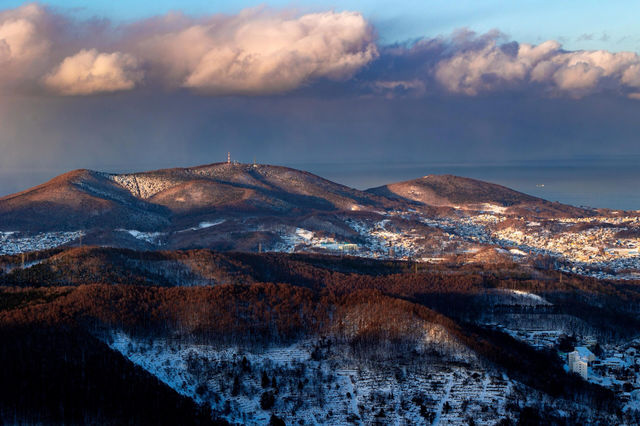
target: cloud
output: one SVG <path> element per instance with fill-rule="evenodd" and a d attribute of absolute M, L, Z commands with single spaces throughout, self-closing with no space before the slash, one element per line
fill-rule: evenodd
<path fill-rule="evenodd" d="M 378 56 L 372 29 L 361 14 L 353 12 L 331 12 L 307 14 L 297 17 L 256 9 L 251 9 L 234 16 L 214 16 L 204 20 L 192 22 L 182 16 L 169 16 L 164 21 L 151 21 L 134 42 L 136 52 L 161 73 L 160 77 L 167 86 L 188 88 L 214 95 L 237 94 L 263 94 L 289 91 L 314 80 L 324 78 L 335 80 L 347 79 Z"/>
<path fill-rule="evenodd" d="M 50 90 L 66 95 L 82 95 L 135 88 L 141 79 L 141 69 L 145 69 L 145 80 L 152 86 L 174 89 L 187 89 L 212 95 L 265 94 L 287 92 L 320 79 L 345 81 L 379 56 L 373 29 L 359 12 L 329 12 L 298 15 L 290 12 L 278 12 L 263 8 L 245 10 L 235 15 L 213 15 L 194 18 L 175 13 L 115 27 L 100 20 L 81 21 L 70 19 L 38 4 L 31 4 L 0 13 L 0 86 L 15 85 L 37 86 L 41 81 Z"/>
<path fill-rule="evenodd" d="M 48 16 L 42 7 L 34 4 L 20 7 L 16 9 L 0 12 L 0 86 L 14 86 L 24 80 L 36 77 L 51 48 L 51 43 L 45 32 L 50 28 Z"/>
<path fill-rule="evenodd" d="M 0 12 L 0 44 L 2 47 L 0 50 L 0 60 L 5 63 L 9 62 L 18 63 L 33 60 L 46 52 L 50 46 L 45 36 L 41 31 L 40 25 L 42 25 L 46 17 L 45 11 L 39 6 L 35 5 L 27 5 L 16 9 L 4 12 Z"/>
<path fill-rule="evenodd" d="M 416 97 L 424 95 L 426 90 L 424 82 L 417 79 L 411 80 L 397 80 L 393 81 L 383 80 L 376 81 L 371 85 L 376 92 L 384 94 L 388 98 L 392 98 L 398 95 L 411 95 Z"/>
<path fill-rule="evenodd" d="M 44 82 L 48 88 L 63 95 L 85 95 L 133 89 L 143 78 L 143 74 L 138 65 L 138 61 L 131 55 L 119 52 L 109 53 L 100 53 L 94 49 L 89 50 L 83 50 L 72 56 L 65 58 L 59 66 L 51 73 L 45 77 Z"/>
<path fill-rule="evenodd" d="M 588 51 L 565 51 L 558 42 L 552 40 L 536 45 L 514 42 L 501 44 L 498 36 L 490 37 L 484 36 L 470 38 L 472 43 L 467 39 L 460 41 L 453 39 L 449 42 L 449 54 L 438 61 L 434 71 L 435 80 L 448 91 L 472 96 L 483 93 L 510 89 L 517 90 L 538 89 L 545 93 L 562 94 L 578 97 L 604 90 L 615 90 L 626 93 L 640 86 L 640 58 L 636 53 L 628 52 L 614 53 L 602 50 Z"/>
<path fill-rule="evenodd" d="M 153 91 L 190 91 L 211 96 L 232 95 L 257 95 L 285 93 L 304 88 L 312 93 L 329 93 L 325 90 L 330 84 L 334 94 L 420 97 L 451 94 L 473 96 L 508 91 L 525 92 L 531 95 L 577 97 L 604 92 L 635 98 L 640 91 L 640 57 L 634 52 L 610 52 L 603 50 L 568 51 L 557 41 L 550 40 L 539 44 L 517 43 L 495 29 L 481 35 L 462 28 L 450 35 L 390 46 L 379 46 L 376 42 L 375 30 L 359 12 L 335 11 L 303 14 L 260 8 L 248 9 L 232 15 L 219 14 L 193 17 L 177 12 L 116 26 L 104 20 L 76 20 L 35 3 L 0 12 L 0 91 L 43 91 L 65 95 L 86 95 L 134 89 L 142 85 Z"/>

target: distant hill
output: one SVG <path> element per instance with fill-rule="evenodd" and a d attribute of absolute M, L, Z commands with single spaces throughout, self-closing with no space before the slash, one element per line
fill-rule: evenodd
<path fill-rule="evenodd" d="M 312 211 L 325 211 L 373 209 L 388 206 L 390 201 L 376 195 L 357 190 L 332 182 L 309 173 L 284 167 L 261 165 L 218 163 L 199 167 L 170 169 L 128 174 L 110 174 L 87 170 L 77 170 L 59 176 L 41 185 L 0 199 L 0 231 L 45 231 L 95 228 L 108 229 L 116 227 L 150 231 L 162 229 L 175 222 L 190 222 L 183 219 L 204 214 L 219 213 L 273 215 L 295 215 Z"/>
<path fill-rule="evenodd" d="M 580 216 L 591 213 L 586 210 L 558 203 L 554 203 L 495 184 L 468 178 L 451 175 L 428 175 L 421 178 L 407 181 L 389 184 L 367 190 L 367 192 L 388 198 L 412 202 L 428 206 L 478 209 L 523 215 L 533 214 L 545 216 L 564 215 L 568 214 Z"/>

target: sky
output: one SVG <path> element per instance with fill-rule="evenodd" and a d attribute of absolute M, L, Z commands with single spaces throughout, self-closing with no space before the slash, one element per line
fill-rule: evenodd
<path fill-rule="evenodd" d="M 0 195 L 23 189 L 70 169 L 87 168 L 109 171 L 125 171 L 193 165 L 225 160 L 227 150 L 239 161 L 293 165 L 322 173 L 323 165 L 367 165 L 370 176 L 380 164 L 545 164 L 560 160 L 640 159 L 640 123 L 640 29 L 633 21 L 640 11 L 640 3 L 625 1 L 402 1 L 274 1 L 266 3 L 192 0 L 182 1 L 93 1 L 61 0 L 39 3 L 2 0 L 0 4 Z M 360 187 L 380 182 L 360 176 L 357 180 Z"/>
<path fill-rule="evenodd" d="M 256 2 L 248 0 L 221 1 L 203 0 L 93 0 L 89 2 L 74 0 L 58 0 L 45 3 L 63 13 L 85 18 L 98 17 L 123 22 L 137 20 L 178 10 L 194 16 L 206 14 L 222 13 L 233 14 L 244 9 L 263 5 L 281 9 L 296 9 L 301 11 L 352 10 L 359 11 L 379 29 L 381 39 L 387 43 L 399 42 L 422 37 L 433 37 L 463 27 L 482 32 L 497 28 L 519 41 L 532 43 L 549 39 L 563 40 L 565 47 L 572 49 L 600 49 L 637 51 L 640 46 L 640 33 L 637 27 L 636 17 L 640 14 L 640 3 L 624 0 L 610 0 L 606 2 L 591 0 L 538 1 L 472 0 L 405 0 L 400 3 L 396 0 L 285 1 Z M 17 7 L 25 3 L 19 0 L 2 0 L 6 8 Z"/>

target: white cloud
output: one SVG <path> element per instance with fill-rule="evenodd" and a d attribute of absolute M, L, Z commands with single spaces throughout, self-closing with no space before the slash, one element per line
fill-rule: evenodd
<path fill-rule="evenodd" d="M 579 62 L 573 65 L 560 65 L 553 75 L 553 81 L 559 89 L 571 92 L 578 92 L 595 88 L 604 71 L 602 68 L 593 66 L 585 62 Z"/>
<path fill-rule="evenodd" d="M 39 30 L 45 17 L 45 11 L 38 5 L 32 4 L 21 7 L 17 9 L 0 13 L 0 43 L 3 47 L 0 50 L 0 59 L 4 62 L 22 62 L 32 60 L 45 53 L 49 47 L 49 43 L 45 35 Z"/>
<path fill-rule="evenodd" d="M 24 19 L 18 19 L 16 20 L 8 20 L 0 24 L 0 41 L 3 45 L 2 54 L 0 58 L 3 62 L 16 61 L 22 61 L 32 59 L 47 49 L 47 43 L 37 37 L 37 31 L 34 23 Z"/>
<path fill-rule="evenodd" d="M 59 66 L 51 73 L 45 77 L 44 82 L 49 89 L 64 95 L 85 95 L 133 89 L 142 79 L 144 73 L 139 69 L 137 60 L 131 55 L 118 52 L 110 53 L 100 53 L 94 49 L 89 50 L 83 50 L 72 56 L 65 58 Z"/>
<path fill-rule="evenodd" d="M 49 52 L 51 44 L 46 34 L 47 24 L 47 15 L 43 8 L 35 4 L 31 4 L 12 10 L 0 12 L 0 86 L 13 86 L 23 80 L 36 77 Z"/>
<path fill-rule="evenodd" d="M 464 51 L 439 63 L 436 69 L 436 79 L 450 91 L 474 95 L 481 91 L 490 90 L 507 82 L 520 81 L 526 76 L 527 71 L 526 64 L 517 58 L 509 55 L 496 46 L 494 41 L 479 50 Z"/>
<path fill-rule="evenodd" d="M 296 15 L 285 12 L 279 13 L 263 9 L 249 9 L 234 15 L 217 15 L 195 18 L 176 13 L 121 26 L 117 31 L 108 23 L 96 21 L 83 22 L 65 18 L 40 5 L 33 4 L 0 12 L 0 87 L 11 85 L 34 89 L 42 82 L 51 90 L 64 95 L 82 95 L 135 88 L 142 78 L 141 69 L 145 70 L 145 79 L 151 87 L 163 86 L 169 89 L 187 88 L 212 95 L 279 93 L 289 91 L 322 78 L 337 80 L 347 79 L 378 56 L 373 30 L 361 14 L 354 12 L 331 12 Z"/>
<path fill-rule="evenodd" d="M 626 68 L 622 74 L 622 82 L 627 85 L 631 87 L 640 88 L 640 64 L 635 64 Z"/>
<path fill-rule="evenodd" d="M 177 29 L 170 25 L 168 30 L 163 28 L 167 23 L 147 31 L 146 35 L 135 41 L 135 50 L 150 63 L 163 70 L 161 77 L 166 85 L 186 87 L 211 94 L 262 94 L 288 91 L 319 78 L 339 80 L 348 78 L 378 56 L 371 27 L 359 13 L 349 12 L 332 12 L 308 14 L 297 17 L 271 13 L 260 10 L 247 10 L 235 16 L 225 17 L 215 16 L 204 22 L 188 23 Z"/>
<path fill-rule="evenodd" d="M 447 92 L 471 96 L 505 90 L 529 91 L 546 95 L 578 97 L 604 91 L 634 98 L 640 90 L 640 57 L 633 52 L 583 51 L 565 51 L 558 42 L 551 40 L 535 45 L 515 42 L 505 43 L 506 37 L 497 30 L 478 35 L 463 29 L 446 38 L 424 39 L 408 47 L 399 45 L 382 48 L 382 58 L 375 40 L 375 31 L 359 12 L 333 12 L 298 14 L 261 8 L 244 10 L 234 15 L 213 15 L 194 18 L 177 12 L 116 27 L 103 20 L 82 21 L 70 19 L 38 4 L 29 4 L 12 10 L 0 11 L 0 91 L 41 91 L 43 85 L 53 92 L 65 95 L 83 95 L 135 89 L 144 79 L 145 87 L 168 90 L 186 89 L 211 95 L 247 95 L 285 93 L 323 79 L 346 81 L 371 64 L 354 87 L 386 96 L 423 96 L 440 88 Z"/>
<path fill-rule="evenodd" d="M 435 80 L 449 91 L 473 96 L 480 93 L 513 88 L 526 88 L 533 85 L 541 86 L 543 90 L 559 94 L 564 93 L 574 96 L 580 96 L 606 89 L 614 89 L 626 92 L 634 88 L 640 87 L 640 58 L 636 53 L 628 52 L 614 53 L 602 50 L 594 51 L 564 51 L 559 43 L 551 40 L 537 45 L 511 43 L 504 45 L 498 44 L 497 37 L 482 37 L 477 43 L 453 43 L 450 49 L 453 53 L 439 61 L 435 67 Z"/>

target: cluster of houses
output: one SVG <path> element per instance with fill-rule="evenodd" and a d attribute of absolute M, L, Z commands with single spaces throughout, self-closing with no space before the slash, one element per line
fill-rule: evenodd
<path fill-rule="evenodd" d="M 517 255 L 549 255 L 558 259 L 563 270 L 599 278 L 614 278 L 637 279 L 640 275 L 635 275 L 633 271 L 640 271 L 640 241 L 636 238 L 619 238 L 618 231 L 626 229 L 640 229 L 640 216 L 608 216 L 588 218 L 572 218 L 550 219 L 540 222 L 519 218 L 510 226 L 497 226 L 505 221 L 507 217 L 498 213 L 482 213 L 456 217 L 422 218 L 424 223 L 441 229 L 471 242 L 494 245 L 518 250 Z M 622 276 L 618 271 L 625 271 Z M 614 275 L 607 271 L 613 271 Z"/>
<path fill-rule="evenodd" d="M 606 350 L 607 356 L 597 357 L 587 348 L 583 346 L 576 347 L 574 351 L 568 354 L 567 358 L 569 370 L 578 374 L 585 380 L 595 383 L 613 390 L 624 405 L 623 410 L 631 409 L 635 411 L 640 411 L 640 338 L 635 341 L 618 347 L 611 347 Z"/>
<path fill-rule="evenodd" d="M 0 255 L 10 255 L 33 251 L 44 250 L 57 247 L 79 239 L 83 237 L 84 231 L 73 231 L 71 232 L 55 232 L 41 233 L 33 235 L 28 235 L 17 232 L 0 232 Z"/>
<path fill-rule="evenodd" d="M 601 278 L 640 279 L 640 241 L 636 238 L 618 238 L 617 233 L 623 229 L 640 229 L 640 216 L 607 216 L 591 218 L 573 218 L 551 219 L 541 222 L 520 218 L 521 226 L 515 225 L 507 227 L 498 226 L 508 218 L 498 212 L 481 212 L 452 217 L 442 216 L 426 217 L 417 212 L 406 212 L 394 211 L 388 213 L 388 218 L 395 217 L 441 229 L 443 232 L 439 239 L 435 234 L 431 236 L 428 249 L 424 246 L 423 236 L 404 228 L 401 232 L 394 232 L 386 224 L 390 220 L 386 219 L 372 225 L 363 223 L 349 223 L 354 229 L 370 240 L 365 247 L 360 247 L 359 254 L 366 256 L 404 258 L 402 257 L 441 256 L 460 250 L 467 251 L 481 243 L 507 248 L 514 257 L 522 259 L 530 255 L 549 255 L 556 258 L 558 267 L 564 271 Z M 589 225 L 578 230 L 573 229 L 584 223 Z M 564 231 L 556 233 L 556 227 Z"/>
<path fill-rule="evenodd" d="M 517 227 L 509 227 L 495 231 L 491 234 L 504 244 L 509 242 L 526 250 L 551 255 L 573 263 L 571 272 L 588 273 L 604 267 L 615 270 L 630 269 L 640 269 L 640 243 L 637 238 L 619 238 L 618 233 L 623 227 L 629 229 L 638 227 L 638 218 L 628 218 L 625 223 L 621 218 L 597 218 L 590 220 L 588 229 L 580 230 L 572 230 L 572 223 L 579 219 L 562 219 L 543 225 L 536 222 L 535 226 Z M 553 231 L 549 228 L 555 225 L 564 228 L 562 232 Z"/>
<path fill-rule="evenodd" d="M 568 352 L 558 352 L 560 356 L 565 362 L 565 368 L 567 372 L 572 372 L 580 376 L 585 380 L 611 389 L 625 405 L 625 409 L 629 408 L 640 411 L 640 338 L 618 344 L 605 344 L 600 346 L 594 337 L 578 337 L 580 344 L 575 346 Z M 560 330 L 511 329 L 498 324 L 492 323 L 487 325 L 497 328 L 517 339 L 523 341 L 539 349 L 545 349 L 556 348 L 561 339 L 568 337 Z"/>

